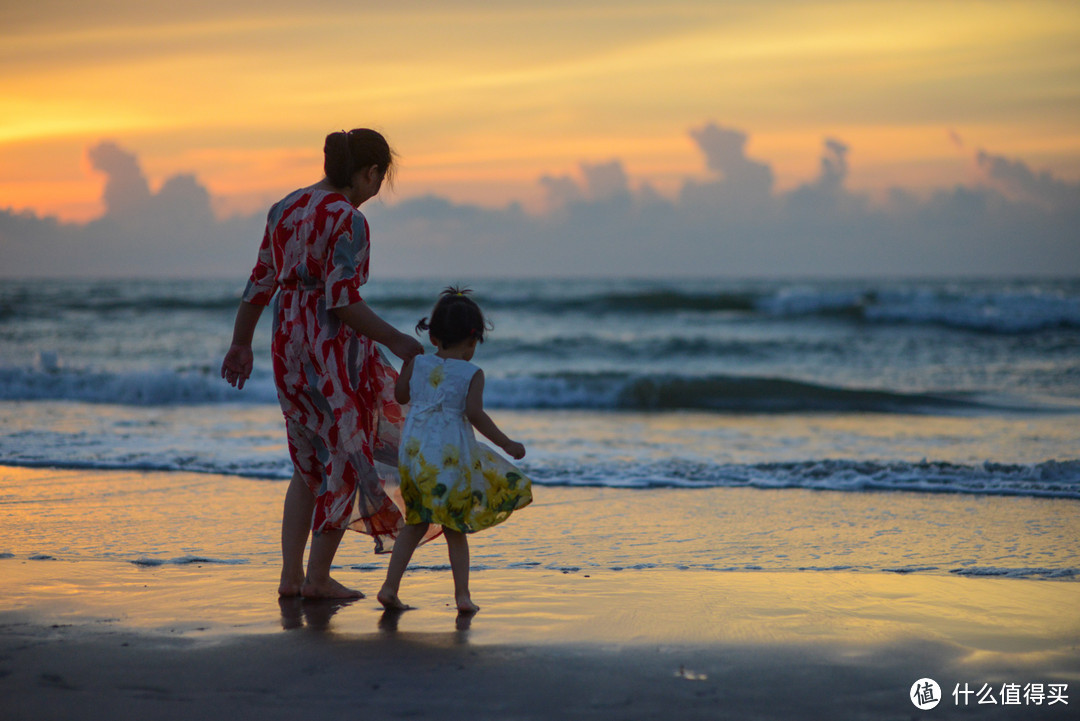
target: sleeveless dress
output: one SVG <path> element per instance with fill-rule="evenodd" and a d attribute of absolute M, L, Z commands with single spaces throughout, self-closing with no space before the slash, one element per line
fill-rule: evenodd
<path fill-rule="evenodd" d="M 399 448 L 399 469 L 406 524 L 432 523 L 461 532 L 470 533 L 490 527 L 507 519 L 513 511 L 528 505 L 532 501 L 531 482 L 519 470 L 489 447 L 476 441 L 473 429 L 465 414 L 466 396 L 473 377 L 479 369 L 476 365 L 459 359 L 443 359 L 432 354 L 415 357 L 410 384 L 410 405 Z"/>

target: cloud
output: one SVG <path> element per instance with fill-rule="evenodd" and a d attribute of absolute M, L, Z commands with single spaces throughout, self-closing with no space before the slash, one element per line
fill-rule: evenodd
<path fill-rule="evenodd" d="M 609 200 L 614 198 L 625 197 L 630 195 L 629 180 L 621 161 L 615 160 L 606 163 L 596 164 L 582 164 L 581 166 L 589 196 L 595 200 Z"/>
<path fill-rule="evenodd" d="M 94 169 L 106 175 L 107 179 L 104 190 L 103 198 L 108 216 L 121 218 L 137 214 L 139 209 L 148 205 L 152 196 L 147 180 L 134 154 L 124 150 L 112 141 L 104 141 L 87 150 L 87 157 Z"/>
<path fill-rule="evenodd" d="M 443 272 L 467 278 L 470 274 L 553 275 L 865 275 L 1080 274 L 1080 185 L 1034 171 L 1020 160 L 987 164 L 987 183 L 936 190 L 928 199 L 895 187 L 883 203 L 846 188 L 853 151 L 841 138 L 824 138 L 817 176 L 787 192 L 775 192 L 771 166 L 747 156 L 748 134 L 712 123 L 689 131 L 713 177 L 704 181 L 685 179 L 675 198 L 664 198 L 645 182 L 635 186 L 618 161 L 580 167 L 580 177 L 562 176 L 541 178 L 554 212 L 539 216 L 447 204 L 439 224 L 419 226 L 413 201 L 369 211 L 392 274 Z M 1006 181 L 1024 194 L 1002 191 Z M 437 247 L 425 238 L 439 237 Z"/>
<path fill-rule="evenodd" d="M 628 199 L 631 195 L 629 178 L 621 161 L 614 160 L 603 163 L 580 163 L 579 168 L 582 178 L 582 183 L 568 175 L 556 176 L 542 176 L 539 181 L 545 191 L 548 209 L 556 211 L 565 209 L 576 204 L 606 202 L 618 199 Z"/>
<path fill-rule="evenodd" d="M 1080 184 L 1069 183 L 1056 178 L 1046 171 L 1036 173 L 1023 162 L 989 154 L 980 149 L 976 156 L 977 163 L 986 174 L 989 181 L 999 187 L 1010 197 L 1037 204 L 1052 210 L 1066 210 L 1080 206 Z"/>
<path fill-rule="evenodd" d="M 386 276 L 436 276 L 451 281 L 486 276 L 816 275 L 833 276 L 870 275 L 1080 274 L 1080 185 L 1032 168 L 1022 161 L 979 151 L 975 159 L 985 176 L 979 184 L 941 189 L 926 198 L 895 187 L 881 203 L 845 187 L 855 152 L 841 138 L 823 138 L 818 175 L 786 193 L 775 191 L 771 165 L 747 156 L 748 133 L 709 123 L 689 131 L 711 176 L 703 180 L 687 178 L 673 197 L 662 196 L 650 184 L 633 180 L 620 160 L 581 164 L 576 175 L 546 176 L 537 180 L 548 194 L 549 212 L 531 215 L 515 204 L 495 209 L 460 204 L 430 195 L 390 205 L 377 200 L 364 206 L 373 228 L 372 272 Z M 0 211 L 0 272 L 9 275 L 151 275 L 244 277 L 250 268 L 262 232 L 263 214 L 222 220 L 212 216 L 210 192 L 192 175 L 174 175 L 153 192 L 134 155 L 113 143 L 101 143 L 87 151 L 93 167 L 105 176 L 105 215 L 89 224 L 66 224 L 31 214 Z"/>
<path fill-rule="evenodd" d="M 821 159 L 821 174 L 818 182 L 824 189 L 833 191 L 841 189 L 848 174 L 847 154 L 849 149 L 847 145 L 838 140 L 827 138 L 825 142 L 825 151 Z"/>
<path fill-rule="evenodd" d="M 712 123 L 690 131 L 690 135 L 704 154 L 707 167 L 731 187 L 741 187 L 757 193 L 768 194 L 772 192 L 773 176 L 772 169 L 766 164 L 749 159 L 745 154 L 745 148 L 748 138 L 746 134 L 738 130 L 723 127 Z"/>
<path fill-rule="evenodd" d="M 544 188 L 548 207 L 552 209 L 562 208 L 580 201 L 585 197 L 579 184 L 571 177 L 567 175 L 559 176 L 545 176 L 539 179 L 540 185 Z"/>
<path fill-rule="evenodd" d="M 213 224 L 210 194 L 192 174 L 178 174 L 167 178 L 156 193 L 152 192 L 136 156 L 111 141 L 104 141 L 88 149 L 87 157 L 93 168 L 106 176 L 103 198 L 105 209 L 104 219 L 124 227 L 149 232 L 166 232 L 170 229 L 193 228 L 203 229 Z"/>
<path fill-rule="evenodd" d="M 86 150 L 92 168 L 106 177 L 103 192 L 104 215 L 86 224 L 68 224 L 26 213 L 0 211 L 0 252 L 3 258 L 3 274 L 21 276 L 170 276 L 220 274 L 226 268 L 240 274 L 250 267 L 251 245 L 261 237 L 261 221 L 258 216 L 220 220 L 213 215 L 211 194 L 193 175 L 181 174 L 168 177 L 154 193 L 135 155 L 112 141 L 103 141 Z"/>

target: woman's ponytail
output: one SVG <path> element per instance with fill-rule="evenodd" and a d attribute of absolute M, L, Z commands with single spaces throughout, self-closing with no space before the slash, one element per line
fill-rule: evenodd
<path fill-rule="evenodd" d="M 375 166 L 384 177 L 388 184 L 392 184 L 393 168 L 393 152 L 384 137 L 376 131 L 363 128 L 347 131 L 337 131 L 326 136 L 324 147 L 324 171 L 331 184 L 339 188 L 351 187 L 354 172 L 366 167 Z"/>
<path fill-rule="evenodd" d="M 324 146 L 324 171 L 331 184 L 339 188 L 349 187 L 352 183 L 352 176 L 355 171 L 353 164 L 354 159 L 349 140 L 349 134 L 343 131 L 327 134 Z"/>

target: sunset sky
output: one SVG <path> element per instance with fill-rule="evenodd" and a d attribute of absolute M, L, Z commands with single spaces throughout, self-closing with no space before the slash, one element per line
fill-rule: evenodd
<path fill-rule="evenodd" d="M 872 190 L 897 185 L 917 190 L 967 181 L 972 148 L 983 147 L 1075 181 L 1080 175 L 1080 9 L 1075 2 L 824 1 L 793 0 L 636 2 L 632 0 L 393 2 L 180 2 L 35 0 L 31 3 L 6 3 L 0 14 L 0 206 L 83 221 L 101 215 L 101 179 L 85 162 L 86 148 L 108 138 L 138 154 L 152 186 L 174 173 L 194 173 L 211 192 L 218 214 L 250 212 L 318 172 L 322 137 L 332 129 L 368 125 L 383 130 L 401 154 L 401 176 L 394 200 L 429 193 L 492 207 L 517 199 L 534 208 L 542 195 L 538 177 L 573 172 L 578 163 L 621 159 L 631 179 L 671 192 L 682 178 L 705 172 L 687 130 L 713 120 L 751 132 L 747 154 L 772 164 L 778 188 L 790 187 L 815 175 L 822 138 L 836 136 L 851 147 L 849 187 Z"/>
<path fill-rule="evenodd" d="M 614 269 L 607 257 L 630 234 L 642 261 L 624 259 L 622 273 L 653 269 L 649 249 L 660 234 L 682 248 L 670 272 L 698 271 L 702 252 L 736 272 L 773 272 L 794 247 L 825 272 L 1014 271 L 1017 258 L 1032 272 L 1080 272 L 1080 241 L 1075 230 L 1080 193 L 1080 3 L 1063 1 L 887 0 L 677 0 L 665 3 L 612 0 L 365 2 L 259 0 L 178 2 L 37 0 L 4 4 L 0 19 L 0 248 L 6 273 L 114 271 L 106 252 L 129 258 L 129 272 L 153 272 L 161 248 L 185 244 L 191 254 L 233 253 L 239 267 L 269 203 L 320 178 L 325 133 L 363 125 L 383 131 L 399 153 L 399 183 L 370 209 L 396 253 L 385 267 L 407 272 L 417 253 L 448 245 L 442 262 L 478 263 L 500 274 L 533 262 L 511 248 L 560 236 L 569 250 L 586 252 L 579 270 Z M 1000 266 L 972 266 L 970 250 L 986 256 L 993 246 Z M 745 266 L 731 262 L 732 242 L 745 245 Z M 1017 233 L 1035 237 L 1023 255 L 1014 247 Z M 864 246 L 856 263 L 849 240 L 857 234 Z M 575 204 L 594 204 L 588 211 L 558 214 Z M 942 266 L 926 256 L 925 249 L 941 253 Z M 475 254 L 499 252 L 499 264 Z"/>

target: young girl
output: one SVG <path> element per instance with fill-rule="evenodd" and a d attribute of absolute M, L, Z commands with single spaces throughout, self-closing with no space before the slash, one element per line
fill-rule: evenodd
<path fill-rule="evenodd" d="M 525 446 L 507 437 L 483 410 L 484 372 L 470 362 L 478 343 L 482 342 L 486 323 L 480 308 L 463 290 L 451 287 L 443 291 L 429 318 L 422 319 L 416 326 L 417 332 L 426 330 L 437 351 L 434 355 L 419 355 L 404 364 L 395 388 L 397 402 L 411 404 L 401 437 L 399 465 L 406 526 L 395 541 L 386 579 L 377 599 L 388 609 L 410 609 L 397 597 L 401 580 L 414 550 L 432 523 L 441 525 L 446 536 L 458 610 L 466 614 L 478 611 L 468 592 L 469 554 L 467 535 L 504 521 L 512 512 L 532 502 L 531 483 L 519 470 L 474 438 L 474 428 L 517 460 L 525 456 Z"/>

